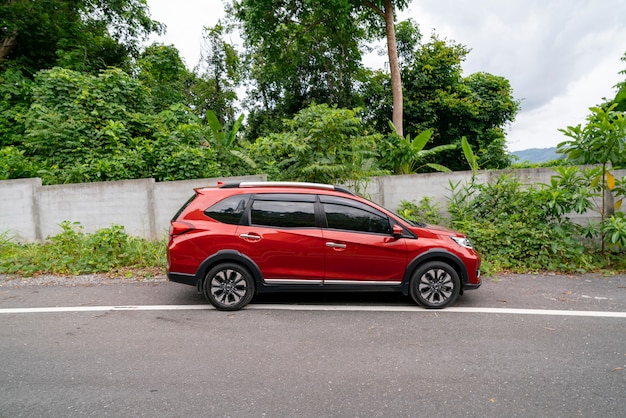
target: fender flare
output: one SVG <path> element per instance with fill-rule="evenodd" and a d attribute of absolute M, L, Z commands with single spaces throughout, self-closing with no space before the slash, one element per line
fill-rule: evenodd
<path fill-rule="evenodd" d="M 261 272 L 259 268 L 253 260 L 236 250 L 221 250 L 216 253 L 209 256 L 201 263 L 196 273 L 196 287 L 200 293 L 207 273 L 211 268 L 223 262 L 232 262 L 241 264 L 249 270 L 253 277 L 255 282 L 255 292 L 258 292 L 259 287 L 263 285 L 263 280 Z"/>
<path fill-rule="evenodd" d="M 432 248 L 416 257 L 409 263 L 405 272 L 402 291 L 404 295 L 409 295 L 409 287 L 412 274 L 419 266 L 427 262 L 436 260 L 445 262 L 451 265 L 458 273 L 461 283 L 461 293 L 465 284 L 467 284 L 469 279 L 467 270 L 461 259 L 456 255 L 443 248 Z"/>

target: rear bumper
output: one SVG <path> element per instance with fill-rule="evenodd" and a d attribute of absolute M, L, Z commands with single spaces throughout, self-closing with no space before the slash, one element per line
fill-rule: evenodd
<path fill-rule="evenodd" d="M 169 272 L 168 270 L 167 275 L 169 281 L 188 285 L 192 286 L 196 286 L 197 284 L 197 279 L 195 275 L 185 274 L 181 273 L 177 273 Z"/>

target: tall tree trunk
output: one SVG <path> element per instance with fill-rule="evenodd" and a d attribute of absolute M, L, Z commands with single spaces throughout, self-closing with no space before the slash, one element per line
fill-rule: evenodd
<path fill-rule="evenodd" d="M 393 104 L 392 121 L 399 136 L 403 137 L 403 98 L 401 77 L 400 73 L 396 42 L 394 20 L 394 10 L 392 0 L 385 0 L 384 5 L 384 16 L 386 31 L 388 55 L 390 70 L 392 89 Z"/>
<path fill-rule="evenodd" d="M 17 42 L 17 38 L 16 34 L 9 34 L 6 38 L 1 39 L 0 48 L 0 63 L 6 60 L 8 56 L 12 49 L 16 46 Z"/>
<path fill-rule="evenodd" d="M 386 32 L 388 55 L 392 87 L 393 108 L 392 115 L 392 122 L 398 134 L 403 138 L 403 100 L 402 85 L 397 50 L 395 33 L 393 0 L 384 0 L 383 10 L 371 0 L 362 0 L 363 4 L 373 10 L 384 19 Z"/>
<path fill-rule="evenodd" d="M 0 38 L 0 65 L 8 58 L 8 56 L 17 44 L 17 31 L 14 30 L 4 34 L 6 35 L 4 38 Z M 18 0 L 9 0 L 8 5 L 10 6 L 18 2 Z"/>

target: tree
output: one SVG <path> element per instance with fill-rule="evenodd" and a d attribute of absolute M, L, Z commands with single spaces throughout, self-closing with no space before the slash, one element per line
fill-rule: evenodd
<path fill-rule="evenodd" d="M 373 10 L 384 19 L 391 80 L 393 103 L 392 121 L 397 133 L 401 138 L 404 134 L 403 125 L 403 100 L 402 83 L 397 50 L 395 30 L 394 5 L 393 0 L 379 0 L 377 1 L 363 0 L 363 4 Z M 396 0 L 396 6 L 401 10 L 407 6 L 408 1 Z"/>
<path fill-rule="evenodd" d="M 249 84 L 247 105 L 250 110 L 248 121 L 252 139 L 279 128 L 276 122 L 292 116 L 312 103 L 326 103 L 345 108 L 349 108 L 360 105 L 354 95 L 354 84 L 362 68 L 360 43 L 366 35 L 351 0 L 323 0 L 314 2 L 309 0 L 283 1 L 265 0 L 243 0 L 235 1 L 231 12 L 241 25 L 241 32 L 247 52 L 245 59 Z"/>
<path fill-rule="evenodd" d="M 405 93 L 405 131 L 414 135 L 426 129 L 434 129 L 433 146 L 452 144 L 458 145 L 456 151 L 448 151 L 439 156 L 452 170 L 461 170 L 466 168 L 466 162 L 461 152 L 461 138 L 466 137 L 468 142 L 476 151 L 479 164 L 485 168 L 503 168 L 509 165 L 504 134 L 504 126 L 513 120 L 519 108 L 519 102 L 513 98 L 510 83 L 505 78 L 485 73 L 476 73 L 463 78 L 461 64 L 470 50 L 460 44 L 448 43 L 434 36 L 426 43 L 418 46 L 411 59 L 403 68 L 403 74 Z"/>
<path fill-rule="evenodd" d="M 150 33 L 163 31 L 163 26 L 149 17 L 146 0 L 37 0 L 5 0 L 0 5 L 0 68 L 16 68 L 31 76 L 39 70 L 51 68 L 57 65 L 77 70 L 95 72 L 109 66 L 123 67 L 129 65 L 128 57 L 137 55 L 141 41 L 147 38 Z"/>
<path fill-rule="evenodd" d="M 236 88 L 239 86 L 241 78 L 241 64 L 239 54 L 235 46 L 224 40 L 225 35 L 230 32 L 230 28 L 219 22 L 212 28 L 204 27 L 204 42 L 201 61 L 196 70 L 197 77 L 190 89 L 191 105 L 196 113 L 202 118 L 207 118 L 210 110 L 218 117 L 219 124 L 223 125 L 234 120 L 236 111 L 235 103 L 237 96 Z"/>
<path fill-rule="evenodd" d="M 387 39 L 387 48 L 392 82 L 391 86 L 393 105 L 390 113 L 396 130 L 402 137 L 403 131 L 402 85 L 396 45 L 394 13 L 396 7 L 401 10 L 410 3 L 405 0 L 325 0 L 313 2 L 309 0 L 285 1 L 261 0 L 235 0 L 231 13 L 242 24 L 242 31 L 248 53 L 249 78 L 254 80 L 254 86 L 249 92 L 249 105 L 251 109 L 249 119 L 251 132 L 261 134 L 278 127 L 275 123 L 266 129 L 267 121 L 275 121 L 290 116 L 311 103 L 327 103 L 346 108 L 362 106 L 364 98 L 358 95 L 358 84 L 364 80 L 364 71 L 361 61 L 361 51 L 367 48 L 366 42 L 383 37 Z"/>
<path fill-rule="evenodd" d="M 208 129 L 184 104 L 176 103 L 159 112 L 155 107 L 149 88 L 119 69 L 104 70 L 99 76 L 58 68 L 37 73 L 32 88 L 32 104 L 25 115 L 25 137 L 20 149 L 37 168 L 45 183 L 101 181 L 152 177 L 160 181 L 194 178 L 213 177 L 219 174 L 214 151 L 207 146 Z M 17 152 L 10 152 L 17 166 L 24 166 Z"/>
<path fill-rule="evenodd" d="M 185 94 L 188 90 L 189 86 L 194 80 L 194 75 L 188 71 L 179 55 L 179 51 L 173 46 L 169 46 L 154 44 L 147 47 L 143 52 L 137 61 L 136 65 L 139 69 L 137 77 L 143 86 L 151 89 L 151 95 L 156 111 L 164 110 L 175 104 L 187 102 L 187 95 Z"/>
<path fill-rule="evenodd" d="M 604 252 L 604 237 L 605 218 L 608 214 L 613 219 L 616 209 L 620 208 L 622 202 L 621 198 L 616 204 L 607 204 L 607 197 L 613 203 L 612 192 L 615 188 L 616 180 L 610 169 L 626 166 L 626 118 L 624 112 L 614 111 L 618 104 L 613 104 L 607 109 L 596 107 L 590 109 L 592 113 L 588 117 L 586 126 L 571 126 L 559 130 L 572 139 L 561 143 L 557 147 L 557 152 L 565 154 L 567 160 L 575 164 L 601 164 L 600 173 L 592 178 L 591 184 L 592 188 L 600 187 L 602 199 L 601 208 L 601 215 L 602 248 Z"/>
<path fill-rule="evenodd" d="M 624 112 L 614 111 L 618 104 L 613 104 L 607 109 L 596 107 L 590 108 L 591 113 L 588 117 L 586 125 L 571 126 L 559 130 L 572 139 L 558 144 L 557 152 L 564 154 L 569 162 L 580 165 L 589 164 L 602 164 L 601 180 L 594 183 L 602 185 L 603 195 L 606 187 L 609 191 L 614 188 L 615 180 L 609 169 L 622 167 L 626 166 L 626 118 Z M 602 210 L 603 215 L 607 210 L 613 210 L 613 208 L 606 208 L 603 199 Z"/>
<path fill-rule="evenodd" d="M 284 120 L 284 129 L 279 133 L 275 133 L 257 139 L 247 150 L 247 157 L 255 162 L 256 168 L 275 180 L 292 180 L 331 183 L 352 181 L 357 182 L 380 172 L 375 161 L 377 146 L 381 139 L 379 134 L 368 134 L 355 110 L 337 108 L 323 104 L 310 106 L 296 114 L 293 119 Z"/>
<path fill-rule="evenodd" d="M 454 170 L 467 170 L 466 161 L 462 153 L 461 138 L 465 137 L 475 151 L 478 163 L 485 168 L 503 168 L 509 166 L 509 157 L 506 148 L 504 129 L 507 124 L 513 121 L 519 109 L 519 102 L 513 98 L 511 86 L 505 78 L 485 73 L 475 73 L 463 78 L 461 65 L 469 51 L 465 46 L 449 41 L 441 40 L 434 36 L 424 43 L 420 42 L 421 36 L 415 23 L 410 20 L 398 23 L 398 49 L 404 87 L 404 128 L 405 136 L 415 137 L 425 130 L 433 129 L 433 138 L 428 147 L 451 144 L 457 146 L 445 152 L 433 156 L 429 162 L 442 164 Z M 378 131 L 386 131 L 392 104 L 386 92 L 390 84 L 389 76 L 380 71 L 369 72 L 367 79 L 360 86 L 360 94 L 365 98 L 364 120 Z"/>
<path fill-rule="evenodd" d="M 26 77 L 19 71 L 10 69 L 0 73 L 0 147 L 5 146 L 22 144 L 24 129 L 24 115 L 28 110 L 30 103 L 32 80 Z"/>

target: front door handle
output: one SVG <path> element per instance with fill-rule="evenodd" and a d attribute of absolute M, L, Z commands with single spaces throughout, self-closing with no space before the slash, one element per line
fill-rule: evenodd
<path fill-rule="evenodd" d="M 242 233 L 244 234 L 240 234 L 239 237 L 245 240 L 256 241 L 262 240 L 260 235 L 253 234 L 250 234 Z"/>
<path fill-rule="evenodd" d="M 332 242 L 328 242 L 327 241 L 326 246 L 334 249 L 344 249 L 347 247 L 346 244 L 336 243 Z"/>

